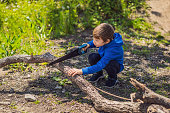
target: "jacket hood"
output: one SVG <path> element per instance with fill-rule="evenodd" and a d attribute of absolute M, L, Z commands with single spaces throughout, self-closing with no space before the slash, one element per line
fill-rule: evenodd
<path fill-rule="evenodd" d="M 118 33 L 114 33 L 114 37 L 113 42 L 119 45 L 119 46 L 123 45 L 123 43 L 122 36 Z"/>
<path fill-rule="evenodd" d="M 118 33 L 114 33 L 113 37 L 114 35 L 114 38 L 111 42 L 106 45 L 107 46 L 122 46 L 123 44 L 122 36 Z"/>

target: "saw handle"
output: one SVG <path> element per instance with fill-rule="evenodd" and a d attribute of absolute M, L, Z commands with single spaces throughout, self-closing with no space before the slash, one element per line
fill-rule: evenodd
<path fill-rule="evenodd" d="M 79 51 L 78 51 L 80 55 L 86 53 L 87 51 L 88 50 L 85 51 L 81 49 L 84 48 L 88 45 L 86 43 L 78 47 L 79 49 Z"/>

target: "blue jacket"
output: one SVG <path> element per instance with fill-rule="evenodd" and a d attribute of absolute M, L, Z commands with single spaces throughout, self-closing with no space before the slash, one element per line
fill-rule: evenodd
<path fill-rule="evenodd" d="M 123 58 L 124 54 L 123 47 L 122 48 L 123 43 L 122 36 L 118 33 L 114 33 L 114 39 L 109 43 L 100 47 L 99 48 L 98 52 L 101 57 L 101 58 L 95 65 L 88 67 L 82 69 L 83 73 L 83 75 L 87 74 L 91 74 L 102 70 L 102 69 L 106 67 L 106 66 L 109 62 L 109 61 L 113 60 L 117 61 L 120 65 L 120 72 L 124 69 L 123 62 Z M 87 43 L 90 45 L 90 48 L 94 48 L 97 47 L 93 44 L 93 40 Z"/>

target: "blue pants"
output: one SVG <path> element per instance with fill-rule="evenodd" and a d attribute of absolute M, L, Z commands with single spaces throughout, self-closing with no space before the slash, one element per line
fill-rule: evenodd
<path fill-rule="evenodd" d="M 108 77 L 112 78 L 116 80 L 117 80 L 117 74 L 119 73 L 120 69 L 120 65 L 117 61 L 113 60 L 112 60 L 108 63 L 110 64 L 107 64 L 105 68 L 104 68 L 108 74 Z M 97 53 L 93 53 L 89 55 L 88 59 L 89 63 L 91 66 L 96 64 L 101 58 L 99 54 Z M 102 69 L 101 71 L 100 71 L 96 73 L 102 75 L 103 73 Z"/>

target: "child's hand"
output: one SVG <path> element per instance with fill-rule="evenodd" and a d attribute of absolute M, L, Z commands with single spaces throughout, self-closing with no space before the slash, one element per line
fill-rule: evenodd
<path fill-rule="evenodd" d="M 88 47 L 89 49 L 90 45 L 88 43 L 87 46 L 81 49 L 84 51 L 86 51 Z M 83 42 L 83 44 L 84 44 L 84 43 Z"/>
<path fill-rule="evenodd" d="M 72 76 L 78 75 L 82 75 L 83 74 L 82 69 L 78 69 L 75 68 L 68 70 L 68 75 L 74 77 Z"/>

